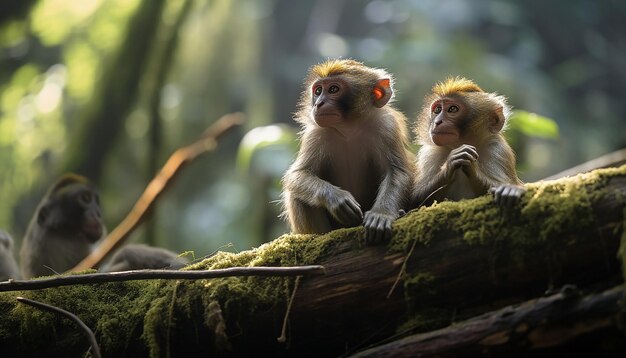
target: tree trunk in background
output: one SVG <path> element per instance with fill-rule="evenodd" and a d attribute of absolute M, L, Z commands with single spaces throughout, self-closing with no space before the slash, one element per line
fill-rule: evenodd
<path fill-rule="evenodd" d="M 148 168 L 146 176 L 146 183 L 150 182 L 162 165 L 160 153 L 162 148 L 162 117 L 160 113 L 161 106 L 162 90 L 166 83 L 167 77 L 170 71 L 179 41 L 179 32 L 181 27 L 185 21 L 194 2 L 193 0 L 187 0 L 180 10 L 176 21 L 172 26 L 167 29 L 167 36 L 159 51 L 156 51 L 155 77 L 151 83 L 148 103 L 150 115 L 149 146 L 148 155 Z M 145 223 L 145 241 L 150 245 L 157 246 L 156 237 L 155 220 L 150 220 Z M 156 216 L 157 207 L 151 215 Z"/>
<path fill-rule="evenodd" d="M 62 172 L 75 172 L 86 176 L 96 183 L 100 182 L 107 154 L 109 153 L 124 125 L 127 115 L 134 104 L 138 91 L 138 87 L 148 60 L 151 55 L 151 49 L 161 16 L 165 0 L 143 0 L 138 8 L 136 13 L 128 25 L 127 36 L 123 41 L 116 56 L 112 60 L 103 73 L 100 82 L 100 86 L 91 100 L 81 120 L 81 127 L 75 132 L 66 152 L 67 156 L 65 162 L 62 166 Z"/>

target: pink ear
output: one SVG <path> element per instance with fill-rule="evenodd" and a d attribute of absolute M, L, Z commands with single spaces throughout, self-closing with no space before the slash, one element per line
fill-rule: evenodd
<path fill-rule="evenodd" d="M 503 113 L 503 107 L 500 106 L 495 109 L 495 115 L 494 115 L 492 120 L 489 124 L 489 130 L 493 133 L 497 133 L 501 131 L 505 123 L 505 117 Z"/>
<path fill-rule="evenodd" d="M 377 81 L 372 91 L 373 97 L 374 95 L 374 100 L 373 104 L 378 108 L 382 108 L 386 104 L 387 104 L 390 99 L 392 95 L 392 91 L 390 81 L 390 79 L 382 79 Z"/>

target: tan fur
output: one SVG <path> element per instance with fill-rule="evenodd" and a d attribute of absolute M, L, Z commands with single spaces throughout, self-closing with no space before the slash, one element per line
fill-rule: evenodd
<path fill-rule="evenodd" d="M 355 200 L 364 214 L 366 225 L 374 226 L 379 220 L 384 227 L 398 216 L 398 210 L 405 207 L 407 194 L 411 184 L 414 168 L 407 151 L 408 145 L 406 118 L 388 103 L 381 108 L 374 107 L 372 103 L 372 90 L 377 81 L 387 78 L 393 87 L 393 77 L 384 70 L 371 68 L 352 60 L 331 60 L 312 67 L 306 80 L 295 118 L 303 127 L 300 135 L 301 147 L 296 159 L 283 178 L 283 198 L 285 209 L 284 215 L 288 220 L 293 233 L 323 233 L 341 227 L 357 225 L 361 222 L 341 223 L 331 214 L 334 206 L 343 207 L 339 202 Z M 313 118 L 311 85 L 318 79 L 330 76 L 340 76 L 350 84 L 356 104 L 351 112 L 338 124 L 332 128 L 318 126 Z"/>
<path fill-rule="evenodd" d="M 417 176 L 413 194 L 412 205 L 428 204 L 434 201 L 467 199 L 486 194 L 489 189 L 505 184 L 516 185 L 522 184 L 516 173 L 514 153 L 501 132 L 493 133 L 488 130 L 489 119 L 500 108 L 506 123 L 511 111 L 504 97 L 493 93 L 485 93 L 473 81 L 460 77 L 456 77 L 437 84 L 425 98 L 425 104 L 418 118 L 415 129 L 416 138 L 421 147 L 417 155 Z M 443 98 L 454 98 L 463 100 L 470 108 L 469 115 L 473 118 L 467 127 L 462 144 L 468 144 L 475 147 L 479 157 L 472 165 L 475 169 L 475 176 L 470 179 L 465 172 L 460 169 L 451 174 L 448 167 L 451 154 L 457 148 L 439 147 L 431 140 L 430 129 L 432 121 L 431 104 Z"/>

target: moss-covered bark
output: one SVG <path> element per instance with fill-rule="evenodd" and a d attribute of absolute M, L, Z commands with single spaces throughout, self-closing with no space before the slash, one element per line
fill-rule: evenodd
<path fill-rule="evenodd" d="M 0 311 L 4 314 L 0 324 L 0 356 L 79 356 L 88 350 L 87 340 L 71 322 L 17 303 L 14 297 L 22 296 L 58 306 L 78 315 L 95 333 L 105 357 L 142 356 L 156 357 L 189 354 L 262 352 L 266 353 L 336 355 L 392 334 L 401 325 L 414 331 L 439 328 L 452 322 L 451 312 L 463 312 L 467 315 L 480 313 L 499 305 L 492 300 L 516 301 L 562 281 L 582 285 L 614 280 L 621 270 L 614 268 L 618 243 L 621 235 L 626 186 L 626 166 L 616 169 L 605 169 L 557 181 L 528 184 L 528 192 L 521 204 L 511 212 L 504 212 L 492 203 L 489 196 L 456 203 L 446 202 L 412 211 L 395 223 L 395 235 L 388 247 L 366 247 L 361 244 L 363 230 L 359 228 L 338 230 L 326 235 L 285 235 L 256 249 L 237 253 L 221 252 L 186 269 L 211 269 L 238 266 L 281 266 L 325 264 L 327 276 L 301 279 L 290 318 L 287 344 L 277 343 L 287 302 L 294 287 L 295 278 L 263 277 L 243 277 L 190 281 L 157 280 L 54 288 L 37 291 L 0 293 Z M 408 263 L 402 286 L 387 299 L 387 294 L 399 272 L 406 252 L 418 240 Z M 600 246 L 606 251 L 606 257 L 587 248 Z M 609 268 L 593 269 L 605 260 Z"/>

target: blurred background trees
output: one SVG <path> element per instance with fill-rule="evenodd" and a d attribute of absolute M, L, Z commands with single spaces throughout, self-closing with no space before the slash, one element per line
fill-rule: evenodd
<path fill-rule="evenodd" d="M 509 134 L 517 152 L 522 180 L 533 181 L 626 145 L 624 90 L 626 82 L 626 2 L 614 0 L 601 1 L 427 0 L 327 0 L 305 1 L 275 0 L 46 0 L 10 0 L 0 3 L 0 223 L 19 241 L 45 188 L 66 170 L 89 176 L 101 189 L 105 220 L 110 230 L 124 217 L 156 171 L 175 149 L 191 142 L 216 119 L 227 112 L 243 111 L 248 120 L 244 128 L 224 139 L 217 150 L 188 166 L 160 203 L 151 220 L 133 238 L 181 251 L 194 250 L 199 257 L 230 243 L 234 250 L 250 249 L 287 231 L 279 218 L 280 177 L 295 155 L 297 129 L 291 118 L 308 67 L 329 57 L 351 57 L 396 74 L 397 105 L 412 121 L 433 83 L 453 74 L 473 78 L 483 89 L 507 95 L 513 107 L 555 119 L 560 135 L 530 136 L 527 122 L 512 123 Z"/>

